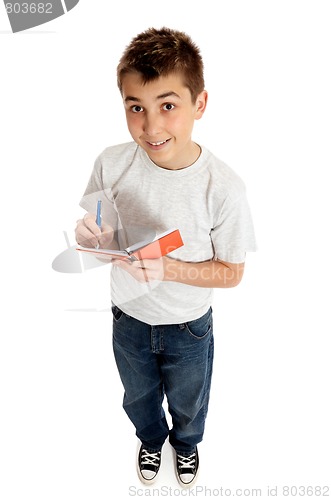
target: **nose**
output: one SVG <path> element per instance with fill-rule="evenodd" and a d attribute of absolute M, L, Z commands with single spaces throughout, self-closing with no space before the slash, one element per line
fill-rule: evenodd
<path fill-rule="evenodd" d="M 143 127 L 144 131 L 147 135 L 152 137 L 156 136 L 162 132 L 162 117 L 157 113 L 146 113 L 145 119 Z"/>

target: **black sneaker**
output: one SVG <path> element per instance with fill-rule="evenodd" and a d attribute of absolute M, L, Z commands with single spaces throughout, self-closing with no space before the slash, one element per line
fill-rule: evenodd
<path fill-rule="evenodd" d="M 198 451 L 196 447 L 195 450 L 192 454 L 188 456 L 184 456 L 177 452 L 176 453 L 176 472 L 177 478 L 181 486 L 185 488 L 190 488 L 195 482 L 197 478 L 199 466 L 199 460 Z"/>
<path fill-rule="evenodd" d="M 137 468 L 139 477 L 142 482 L 147 485 L 149 484 L 153 484 L 155 481 L 160 468 L 161 460 L 161 450 L 156 452 L 147 450 L 143 445 L 141 445 L 138 456 Z"/>

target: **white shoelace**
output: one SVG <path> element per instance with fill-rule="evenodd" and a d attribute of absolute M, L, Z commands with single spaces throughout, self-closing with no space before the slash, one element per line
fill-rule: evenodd
<path fill-rule="evenodd" d="M 183 456 L 182 456 L 178 454 L 177 457 L 178 455 L 179 468 L 195 468 L 196 458 L 196 453 L 194 453 L 187 457 Z"/>
<path fill-rule="evenodd" d="M 159 466 L 160 456 L 159 452 L 149 452 L 145 449 L 143 449 L 141 459 L 141 465 L 148 465 Z"/>

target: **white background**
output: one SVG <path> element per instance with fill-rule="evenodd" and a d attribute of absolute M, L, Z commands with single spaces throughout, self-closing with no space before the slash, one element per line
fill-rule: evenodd
<path fill-rule="evenodd" d="M 188 32 L 200 47 L 205 61 L 206 87 L 210 95 L 207 113 L 196 125 L 194 137 L 237 171 L 245 181 L 256 228 L 259 252 L 248 255 L 244 280 L 237 289 L 215 291 L 214 302 L 216 355 L 211 401 L 204 442 L 200 445 L 201 469 L 198 485 L 217 491 L 222 488 L 261 488 L 266 496 L 268 487 L 278 486 L 278 497 L 283 485 L 330 485 L 330 446 L 330 197 L 329 193 L 331 90 L 330 55 L 330 3 L 326 1 L 173 1 L 161 2 L 127 0 L 116 6 L 108 0 L 82 1 L 67 15 L 27 32 L 11 34 L 4 7 L 0 7 L 1 93 L 1 239 L 0 454 L 0 497 L 4 500 L 44 499 L 81 500 L 119 498 L 148 494 L 137 479 L 135 469 L 136 440 L 132 426 L 121 407 L 122 389 L 112 355 L 108 266 L 78 274 L 63 274 L 52 271 L 52 260 L 67 247 L 62 231 L 66 231 L 72 245 L 75 221 L 82 214 L 78 205 L 96 157 L 106 146 L 130 140 L 114 75 L 119 57 L 133 36 L 151 26 L 167 26 Z M 164 486 L 163 495 L 180 494 L 174 475 L 170 448 L 166 446 L 158 487 Z"/>

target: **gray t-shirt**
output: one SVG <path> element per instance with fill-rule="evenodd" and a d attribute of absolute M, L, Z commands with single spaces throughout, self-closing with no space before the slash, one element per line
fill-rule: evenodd
<path fill-rule="evenodd" d="M 185 245 L 170 253 L 168 257 L 189 262 L 201 262 L 213 259 L 234 263 L 244 262 L 246 252 L 256 250 L 254 231 L 243 182 L 234 171 L 203 147 L 200 156 L 192 166 L 178 170 L 169 170 L 158 167 L 136 143 L 132 142 L 107 148 L 97 158 L 90 180 L 80 205 L 90 213 L 95 213 L 97 200 L 102 199 L 102 219 L 118 231 L 120 245 L 124 248 L 148 237 L 172 228 L 179 228 Z M 128 273 L 112 265 L 111 272 L 111 300 L 127 314 L 151 325 L 181 323 L 197 319 L 207 311 L 212 301 L 212 289 L 172 282 L 155 281 L 144 284 L 139 283 Z"/>

